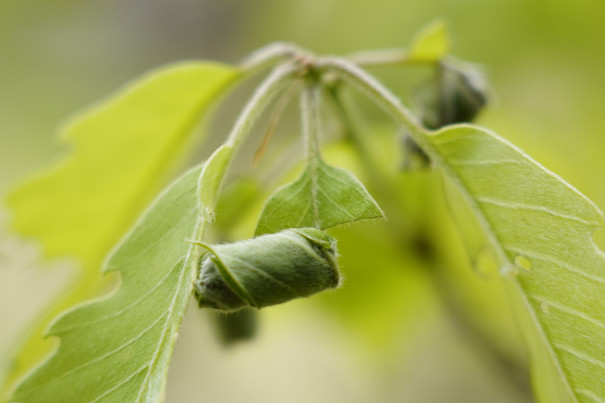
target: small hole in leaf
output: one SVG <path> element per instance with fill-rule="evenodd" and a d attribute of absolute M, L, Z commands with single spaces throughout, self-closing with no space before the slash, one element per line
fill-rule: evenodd
<path fill-rule="evenodd" d="M 543 313 L 548 314 L 550 313 L 550 305 L 544 302 L 541 302 L 540 304 L 540 308 Z"/>
<path fill-rule="evenodd" d="M 517 255 L 514 259 L 514 264 L 526 271 L 531 271 L 532 265 L 530 261 L 524 257 L 519 255 Z"/>

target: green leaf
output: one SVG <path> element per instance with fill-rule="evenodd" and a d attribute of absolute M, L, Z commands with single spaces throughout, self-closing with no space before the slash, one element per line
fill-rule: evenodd
<path fill-rule="evenodd" d="M 604 226 L 605 221 L 601 212 L 582 194 L 519 150 L 491 132 L 469 125 L 459 125 L 442 130 L 426 137 L 437 151 L 430 156 L 441 169 L 448 189 L 457 193 L 472 213 L 487 239 L 487 244 L 499 263 L 504 280 L 516 306 L 516 312 L 529 345 L 532 356 L 532 374 L 536 392 L 542 402 L 592 402 L 605 401 L 605 256 L 593 243 L 592 237 L 595 230 Z"/>
<path fill-rule="evenodd" d="M 450 42 L 447 23 L 443 20 L 436 20 L 422 28 L 413 39 L 408 52 L 408 60 L 413 61 L 427 62 L 438 61 L 448 53 L 450 48 Z"/>
<path fill-rule="evenodd" d="M 61 341 L 57 352 L 18 387 L 11 401 L 28 402 L 86 402 L 117 401 L 121 402 L 158 401 L 162 398 L 168 364 L 183 315 L 193 287 L 199 255 L 186 241 L 196 230 L 198 215 L 196 200 L 197 182 L 201 169 L 198 165 L 161 194 L 111 256 L 105 267 L 105 272 L 120 271 L 122 283 L 118 290 L 109 297 L 78 308 L 64 315 L 51 328 L 48 335 L 60 337 Z"/>
<path fill-rule="evenodd" d="M 330 166 L 316 156 L 307 166 L 303 173 L 295 182 L 280 189 L 269 199 L 263 210 L 256 229 L 256 235 L 275 232 L 289 228 L 313 227 L 323 229 L 364 219 L 382 218 L 384 214 L 362 184 L 348 171 Z"/>
<path fill-rule="evenodd" d="M 12 365 L 13 371 L 8 382 L 9 386 L 48 353 L 50 345 L 42 341 L 41 334 L 58 312 L 95 294 L 103 285 L 98 274 L 99 267 L 110 249 L 131 226 L 140 212 L 168 179 L 191 147 L 193 134 L 203 114 L 212 103 L 239 74 L 235 69 L 226 65 L 204 62 L 186 62 L 159 68 L 136 80 L 109 98 L 72 119 L 61 132 L 63 140 L 71 145 L 72 151 L 62 161 L 16 189 L 8 196 L 7 203 L 13 213 L 12 228 L 19 234 L 39 240 L 47 257 L 74 256 L 81 261 L 83 272 L 61 301 L 49 310 L 25 343 L 21 352 Z"/>

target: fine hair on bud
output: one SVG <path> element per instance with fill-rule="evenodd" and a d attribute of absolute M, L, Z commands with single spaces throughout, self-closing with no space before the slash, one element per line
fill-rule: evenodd
<path fill-rule="evenodd" d="M 279 304 L 295 298 L 306 297 L 324 290 L 337 287 L 340 282 L 340 275 L 336 261 L 336 241 L 320 230 L 313 228 L 286 229 L 278 233 L 264 235 L 251 239 L 228 244 L 221 244 L 208 247 L 208 251 L 200 259 L 198 276 L 195 286 L 195 294 L 201 307 L 206 307 L 224 311 L 235 311 L 246 307 L 259 308 Z"/>

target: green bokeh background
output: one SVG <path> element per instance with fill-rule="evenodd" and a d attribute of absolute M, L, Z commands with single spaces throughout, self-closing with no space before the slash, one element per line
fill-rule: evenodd
<path fill-rule="evenodd" d="M 67 151 L 55 143 L 54 130 L 69 114 L 108 94 L 128 80 L 157 65 L 184 59 L 213 59 L 235 63 L 252 50 L 275 40 L 292 41 L 319 53 L 344 54 L 359 50 L 405 46 L 417 29 L 439 16 L 449 21 L 455 56 L 484 65 L 495 93 L 491 107 L 481 115 L 478 123 L 493 129 L 578 188 L 599 206 L 605 209 L 605 188 L 601 174 L 605 169 L 605 113 L 601 111 L 605 89 L 605 4 L 597 0 L 558 2 L 542 0 L 438 0 L 414 1 L 306 0 L 286 1 L 152 0 L 92 1 L 0 1 L 0 196 L 20 178 L 43 167 Z M 505 381 L 478 349 L 473 340 L 448 322 L 446 311 L 423 272 L 423 265 L 409 256 L 393 256 L 393 241 L 377 226 L 365 224 L 356 232 L 343 232 L 341 252 L 345 258 L 347 236 L 373 234 L 368 241 L 381 257 L 359 255 L 355 259 L 367 260 L 368 272 L 347 272 L 350 288 L 319 298 L 267 310 L 262 317 L 260 335 L 254 343 L 224 350 L 214 339 L 204 315 L 190 309 L 175 354 L 168 385 L 168 402 L 231 401 L 270 402 L 409 402 L 528 401 L 523 391 Z M 37 263 L 34 246 L 17 240 L 0 228 L 0 351 L 10 350 L 31 319 L 58 292 L 69 276 L 69 262 Z M 394 89 L 405 88 L 408 81 L 404 70 L 376 70 L 376 75 Z M 388 263 L 398 259 L 411 269 L 404 275 Z M 374 290 L 394 287 L 399 276 L 403 285 L 381 295 Z M 390 298 L 400 292 L 402 299 Z M 405 316 L 404 325 L 396 319 Z"/>

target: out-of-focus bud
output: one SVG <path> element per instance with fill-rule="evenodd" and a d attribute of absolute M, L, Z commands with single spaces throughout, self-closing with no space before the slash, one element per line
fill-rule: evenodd
<path fill-rule="evenodd" d="M 211 319 L 220 342 L 227 347 L 239 342 L 250 340 L 255 336 L 258 325 L 258 313 L 251 309 L 242 309 L 233 313 L 211 312 Z"/>
<path fill-rule="evenodd" d="M 473 65 L 448 59 L 443 61 L 438 64 L 436 77 L 424 84 L 415 92 L 414 101 L 417 112 L 423 123 L 428 129 L 437 129 L 447 125 L 457 123 L 472 122 L 488 102 L 488 86 L 484 74 Z"/>

